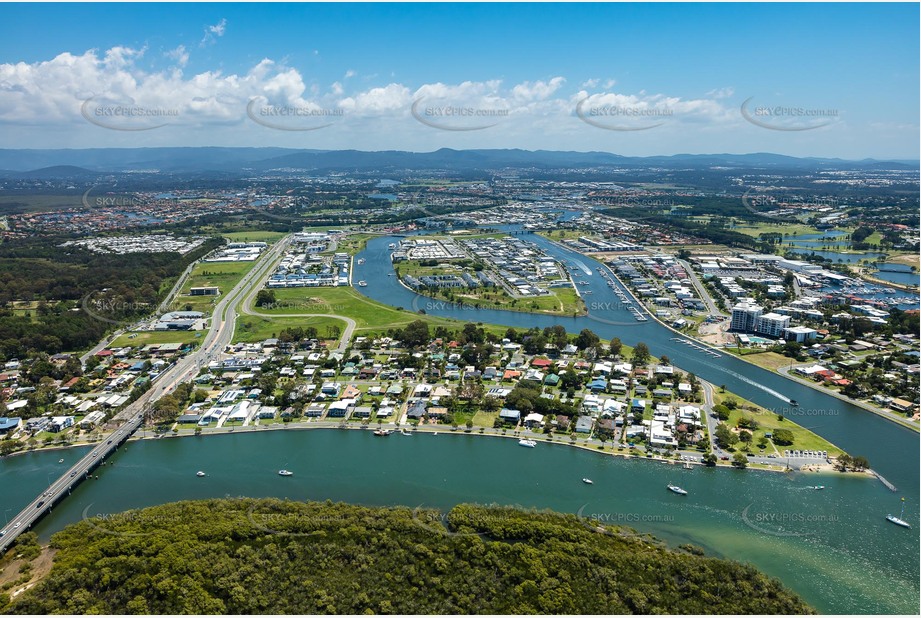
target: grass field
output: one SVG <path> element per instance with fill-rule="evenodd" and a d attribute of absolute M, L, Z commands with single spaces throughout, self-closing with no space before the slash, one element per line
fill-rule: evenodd
<path fill-rule="evenodd" d="M 0 195 L 0 209 L 6 214 L 11 214 L 17 212 L 37 212 L 78 207 L 82 207 L 82 191 L 71 195 Z"/>
<path fill-rule="evenodd" d="M 389 328 L 403 327 L 415 320 L 422 319 L 429 323 L 430 327 L 443 326 L 454 329 L 460 328 L 465 322 L 416 313 L 410 310 L 399 310 L 369 299 L 350 287 L 337 287 L 333 288 L 298 288 L 275 290 L 276 306 L 271 309 L 257 309 L 260 313 L 281 315 L 302 313 L 307 314 L 335 314 L 350 317 L 356 320 L 356 334 L 385 333 Z M 508 327 L 483 325 L 484 329 L 500 334 L 506 331 Z M 477 317 L 472 313 L 471 318 Z"/>
<path fill-rule="evenodd" d="M 204 337 L 205 331 L 146 331 L 140 332 L 127 333 L 120 336 L 112 343 L 110 347 L 141 346 L 151 344 L 178 343 L 184 343 L 193 342 Z"/>
<path fill-rule="evenodd" d="M 593 234 L 578 230 L 555 230 L 552 232 L 538 232 L 538 235 L 542 236 L 551 240 L 557 241 L 575 239 L 581 236 L 593 237 Z"/>
<path fill-rule="evenodd" d="M 335 252 L 345 252 L 354 255 L 364 249 L 367 241 L 376 236 L 369 234 L 353 234 L 341 240 L 337 245 Z M 332 253 L 330 250 L 323 253 Z"/>
<path fill-rule="evenodd" d="M 268 231 L 241 231 L 237 232 L 222 233 L 222 236 L 229 239 L 234 242 L 265 242 L 271 244 L 279 240 L 288 234 L 284 232 Z"/>
<path fill-rule="evenodd" d="M 249 262 L 224 262 L 200 263 L 196 265 L 171 306 L 173 310 L 185 309 L 189 306 L 191 311 L 199 311 L 210 314 L 213 307 L 223 295 L 228 293 L 255 265 L 257 261 Z M 220 291 L 220 296 L 190 296 L 189 292 L 192 287 L 204 287 L 206 286 L 217 286 Z"/>
<path fill-rule="evenodd" d="M 346 324 L 341 320 L 330 317 L 320 317 L 266 318 L 259 316 L 241 315 L 237 317 L 233 339 L 233 343 L 243 342 L 248 343 L 256 342 L 275 337 L 285 328 L 302 327 L 316 327 L 320 339 L 330 339 L 328 328 L 332 326 L 338 328 L 340 332 L 345 330 Z"/>
<path fill-rule="evenodd" d="M 808 224 L 776 223 L 763 222 L 755 223 L 749 223 L 744 223 L 733 225 L 730 229 L 737 232 L 756 237 L 763 233 L 779 233 L 784 235 L 795 236 L 807 234 L 826 234 L 830 232 L 841 231 L 848 233 L 851 231 L 846 229 L 820 230 Z"/>
<path fill-rule="evenodd" d="M 726 423 L 731 427 L 736 427 L 738 420 L 744 415 L 754 419 L 759 425 L 759 429 L 753 433 L 752 452 L 759 453 L 757 444 L 766 432 L 772 432 L 777 429 L 788 429 L 793 433 L 794 441 L 792 445 L 786 446 L 777 445 L 778 450 L 782 453 L 783 449 L 812 450 L 823 450 L 828 452 L 829 456 L 837 456 L 844 452 L 831 443 L 817 435 L 808 428 L 798 424 L 786 416 L 783 421 L 779 420 L 778 414 L 730 393 L 721 393 L 717 390 L 714 394 L 714 403 L 720 403 L 732 399 L 740 406 L 731 412 L 729 421 Z M 768 455 L 772 452 L 770 446 L 763 452 Z M 816 417 L 815 423 L 821 424 L 821 417 Z"/>
<path fill-rule="evenodd" d="M 775 371 L 783 367 L 788 367 L 794 359 L 782 355 L 775 352 L 766 351 L 744 350 L 739 354 L 738 348 L 726 347 L 725 351 L 744 357 L 746 360 L 771 371 Z"/>
<path fill-rule="evenodd" d="M 889 263 L 901 264 L 914 267 L 917 269 L 921 269 L 921 257 L 917 254 L 897 254 L 889 257 L 886 261 Z"/>

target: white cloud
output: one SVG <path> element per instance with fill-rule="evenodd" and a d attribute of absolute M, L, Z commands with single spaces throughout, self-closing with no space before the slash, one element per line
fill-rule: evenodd
<path fill-rule="evenodd" d="M 731 97 L 734 93 L 734 87 L 725 87 L 723 88 L 715 89 L 710 91 L 706 93 L 706 95 L 715 99 L 723 99 Z"/>
<path fill-rule="evenodd" d="M 204 46 L 215 42 L 216 38 L 222 37 L 226 31 L 227 22 L 226 18 L 222 18 L 217 24 L 208 26 L 205 27 L 205 33 L 203 38 L 200 43 L 200 46 Z"/>
<path fill-rule="evenodd" d="M 685 136 L 670 131 L 704 127 L 713 135 L 742 122 L 737 108 L 721 98 L 728 90 L 715 91 L 701 98 L 686 98 L 669 93 L 595 91 L 605 78 L 588 79 L 580 88 L 567 89 L 565 77 L 507 83 L 497 80 L 413 84 L 362 74 L 357 80 L 358 72 L 349 69 L 342 80 L 325 83 L 311 79 L 299 70 L 267 58 L 236 74 L 217 70 L 185 74 L 190 52 L 182 45 L 164 53 L 173 61 L 167 69 L 153 70 L 144 60 L 145 49 L 119 47 L 76 54 L 64 53 L 44 62 L 0 64 L 0 136 L 0 147 L 25 146 L 12 133 L 43 132 L 49 143 L 87 132 L 97 139 L 116 140 L 81 116 L 81 107 L 87 99 L 176 110 L 167 128 L 143 133 L 144 139 L 164 139 L 171 129 L 173 142 L 186 143 L 196 134 L 205 144 L 253 135 L 264 141 L 267 129 L 254 124 L 246 115 L 247 106 L 253 99 L 264 105 L 345 110 L 335 128 L 323 129 L 340 138 L 324 147 L 385 147 L 415 149 L 428 144 L 467 147 L 556 147 L 609 149 L 610 133 L 580 122 L 574 111 L 583 98 L 590 106 L 613 105 L 643 109 L 667 109 L 672 111 L 661 128 L 663 144 Z M 422 97 L 431 106 L 445 105 L 509 111 L 494 127 L 466 135 L 443 136 L 413 119 L 409 109 Z M 214 128 L 231 125 L 248 130 L 227 134 Z M 488 133 L 492 142 L 476 142 Z"/>
<path fill-rule="evenodd" d="M 565 78 L 557 76 L 546 82 L 542 81 L 530 82 L 524 82 L 515 86 L 512 90 L 514 97 L 522 101 L 540 100 L 545 99 L 557 91 L 565 82 Z"/>
<path fill-rule="evenodd" d="M 190 56 L 184 45 L 179 45 L 178 47 L 167 52 L 166 56 L 176 61 L 176 63 L 180 68 L 186 66 L 189 60 Z"/>

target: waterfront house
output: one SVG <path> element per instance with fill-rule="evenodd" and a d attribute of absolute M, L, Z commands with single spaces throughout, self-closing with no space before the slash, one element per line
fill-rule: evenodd
<path fill-rule="evenodd" d="M 541 414 L 532 412 L 525 417 L 524 421 L 524 425 L 529 428 L 540 427 L 544 425 L 544 416 Z"/>
<path fill-rule="evenodd" d="M 351 399 L 340 399 L 340 400 L 332 402 L 327 410 L 327 418 L 347 418 L 355 406 L 355 401 Z"/>
<path fill-rule="evenodd" d="M 579 416 L 576 421 L 575 432 L 587 434 L 591 433 L 593 425 L 593 419 L 589 416 Z"/>
<path fill-rule="evenodd" d="M 21 427 L 22 421 L 21 417 L 0 417 L 0 435 L 6 435 L 16 431 Z"/>
<path fill-rule="evenodd" d="M 408 419 L 414 419 L 418 420 L 423 418 L 425 415 L 429 404 L 424 399 L 417 399 L 409 403 L 406 415 Z"/>
<path fill-rule="evenodd" d="M 516 425 L 519 423 L 521 416 L 521 411 L 514 409 L 502 408 L 499 413 L 499 418 L 504 422 Z"/>
<path fill-rule="evenodd" d="M 373 412 L 373 408 L 370 406 L 356 406 L 352 414 L 352 417 L 363 418 L 370 418 Z"/>

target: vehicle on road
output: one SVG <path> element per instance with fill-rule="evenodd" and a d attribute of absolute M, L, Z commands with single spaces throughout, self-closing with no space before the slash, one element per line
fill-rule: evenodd
<path fill-rule="evenodd" d="M 36 506 L 36 508 L 40 508 L 46 503 L 43 501 L 39 501 Z"/>
<path fill-rule="evenodd" d="M 20 522 L 16 522 L 14 525 L 14 529 L 17 529 L 21 527 L 22 523 Z"/>

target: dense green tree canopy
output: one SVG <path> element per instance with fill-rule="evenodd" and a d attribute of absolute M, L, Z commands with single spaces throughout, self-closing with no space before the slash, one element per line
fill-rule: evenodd
<path fill-rule="evenodd" d="M 671 551 L 652 538 L 567 515 L 461 505 L 444 514 L 431 510 L 290 502 L 270 498 L 182 502 L 76 524 L 55 535 L 52 542 L 58 550 L 52 570 L 38 585 L 16 598 L 7 613 L 299 614 L 312 613 L 575 613 L 598 614 L 637 613 L 807 613 L 810 608 L 775 581 L 742 564 L 699 556 L 700 551 Z"/>

